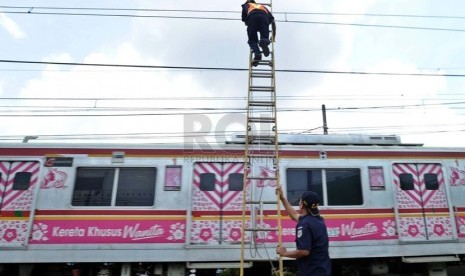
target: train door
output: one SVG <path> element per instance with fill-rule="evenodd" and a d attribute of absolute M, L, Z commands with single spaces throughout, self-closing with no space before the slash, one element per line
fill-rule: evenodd
<path fill-rule="evenodd" d="M 416 163 L 398 163 L 393 166 L 393 178 L 395 186 L 397 225 L 399 237 L 399 241 L 419 241 L 452 240 L 456 238 L 455 228 L 453 222 L 453 215 L 449 207 L 449 200 L 447 196 L 443 172 L 440 164 Z"/>
<path fill-rule="evenodd" d="M 196 163 L 194 166 L 194 172 L 192 192 L 192 207 L 191 228 L 190 232 L 192 244 L 232 244 L 241 242 L 241 236 L 243 192 L 243 173 L 244 167 L 243 163 Z"/>
<path fill-rule="evenodd" d="M 35 192 L 38 184 L 40 167 L 39 162 L 21 161 L 16 162 L 0 162 L 0 248 L 25 248 L 28 242 L 33 215 L 32 213 L 35 200 Z"/>

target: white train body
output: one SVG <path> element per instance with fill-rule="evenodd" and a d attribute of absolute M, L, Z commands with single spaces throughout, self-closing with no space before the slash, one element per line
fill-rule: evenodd
<path fill-rule="evenodd" d="M 243 156 L 243 145 L 231 144 L 215 149 L 189 149 L 174 146 L 90 145 L 5 144 L 0 146 L 0 263 L 13 263 L 147 262 L 166 263 L 238 262 L 240 258 Z M 406 260 L 441 258 L 453 260 L 465 253 L 465 149 L 394 145 L 338 145 L 283 145 L 280 149 L 280 182 L 290 201 L 295 200 L 302 191 L 312 189 L 321 194 L 324 202 L 320 208 L 327 225 L 330 238 L 330 255 L 333 260 L 342 259 L 402 257 Z M 265 246 L 246 252 L 248 261 L 268 261 L 268 256 L 275 261 L 276 232 L 260 235 Z M 275 182 L 265 181 L 257 187 L 248 187 L 248 195 L 262 194 L 262 200 L 275 200 Z M 283 212 L 283 242 L 290 248 L 294 247 L 295 225 Z M 270 205 L 263 209 L 262 223 L 275 226 L 276 206 Z M 273 172 L 265 163 L 261 173 L 265 175 Z"/>

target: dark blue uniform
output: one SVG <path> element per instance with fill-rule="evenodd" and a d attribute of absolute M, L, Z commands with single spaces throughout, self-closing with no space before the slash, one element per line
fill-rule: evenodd
<path fill-rule="evenodd" d="M 274 19 L 273 15 L 262 5 L 261 9 L 249 9 L 249 5 L 252 3 L 246 3 L 242 5 L 242 21 L 247 25 L 248 43 L 255 54 L 260 54 L 260 50 L 258 44 L 259 41 L 257 33 L 260 32 L 260 43 L 267 45 L 271 44 L 270 43 L 269 37 L 270 33 L 269 26 Z"/>
<path fill-rule="evenodd" d="M 326 226 L 323 219 L 319 216 L 305 215 L 307 216 L 300 216 L 296 228 L 296 247 L 300 250 L 307 250 L 311 253 L 306 257 L 297 259 L 298 273 L 299 276 L 331 276 L 331 263 L 328 252 L 328 236 Z"/>

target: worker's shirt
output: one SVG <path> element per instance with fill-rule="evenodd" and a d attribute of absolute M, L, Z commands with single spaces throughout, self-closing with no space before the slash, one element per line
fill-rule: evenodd
<path fill-rule="evenodd" d="M 274 18 L 272 14 L 264 5 L 252 3 L 246 3 L 242 5 L 242 21 L 247 25 L 248 25 L 248 21 L 250 17 L 254 14 L 259 13 L 263 13 L 268 15 L 269 19 L 269 23 L 271 23 L 274 19 Z"/>
<path fill-rule="evenodd" d="M 299 276 L 331 276 L 331 264 L 328 251 L 328 238 L 327 229 L 323 219 L 319 216 L 306 215 L 304 216 L 300 216 L 296 228 L 296 247 L 300 250 L 306 250 L 310 252 L 309 256 L 297 259 L 298 273 Z"/>

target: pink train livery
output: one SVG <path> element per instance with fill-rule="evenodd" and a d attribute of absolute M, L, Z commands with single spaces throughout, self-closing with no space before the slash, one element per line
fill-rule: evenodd
<path fill-rule="evenodd" d="M 206 148 L 182 145 L 88 144 L 48 144 L 28 143 L 0 145 L 0 275 L 215 275 L 239 265 L 242 234 L 242 207 L 244 196 L 269 201 L 276 200 L 276 181 L 266 180 L 253 186 L 244 182 L 244 144 L 239 140 L 232 139 L 227 143 Z M 462 263 L 465 252 L 465 148 L 428 148 L 418 144 L 403 144 L 397 136 L 301 135 L 282 137 L 286 141 L 280 147 L 280 184 L 290 202 L 297 208 L 300 193 L 310 190 L 317 192 L 322 197 L 321 212 L 327 225 L 334 275 L 465 275 Z M 247 274 L 267 276 L 277 258 L 274 250 L 278 241 L 277 231 L 245 233 Z M 295 248 L 295 224 L 284 211 L 279 214 L 274 205 L 248 210 L 246 223 L 276 228 L 277 215 L 282 216 L 282 241 L 287 248 Z M 274 169 L 264 162 L 260 174 L 264 176 L 274 173 Z M 285 259 L 285 265 L 288 271 L 293 271 L 294 261 Z"/>

